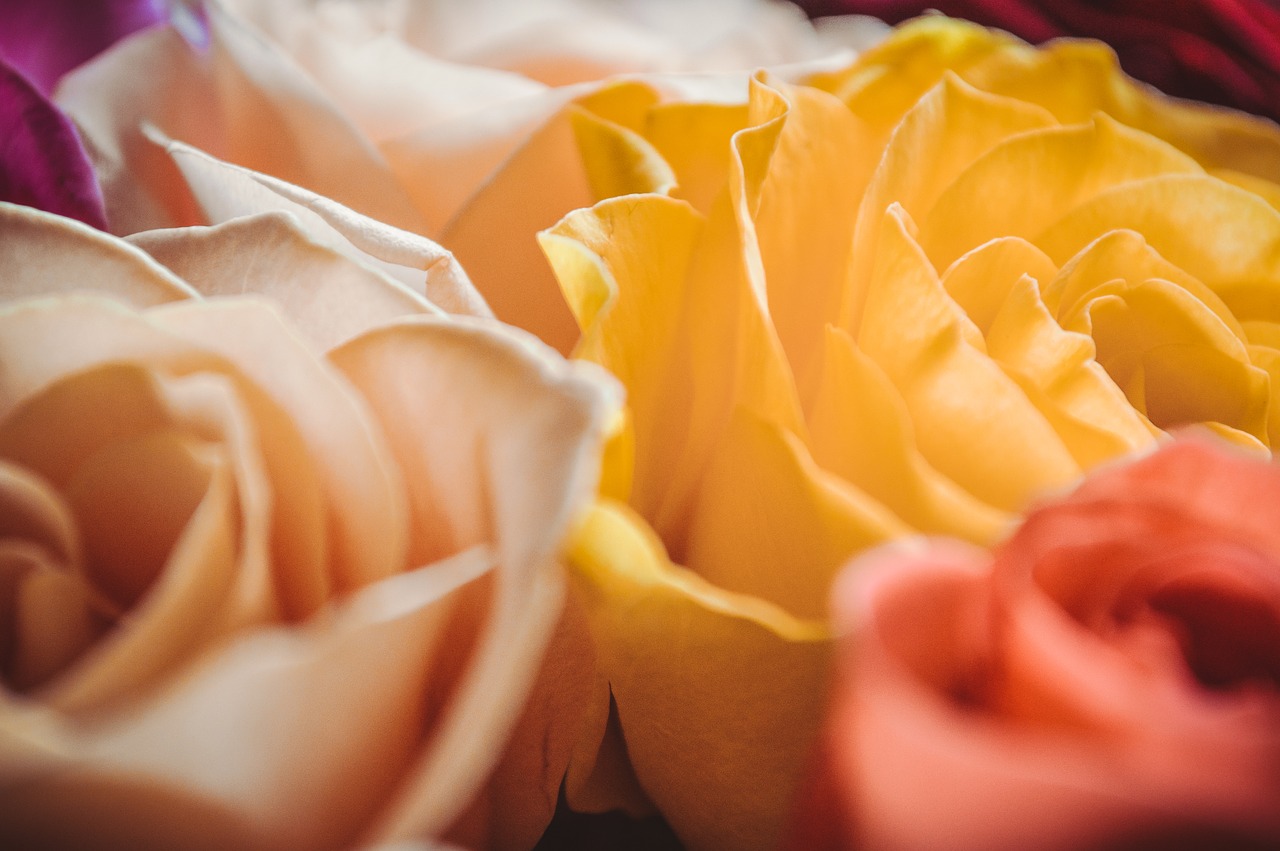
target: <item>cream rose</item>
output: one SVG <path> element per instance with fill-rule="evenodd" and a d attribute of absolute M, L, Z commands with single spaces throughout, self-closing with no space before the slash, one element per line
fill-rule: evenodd
<path fill-rule="evenodd" d="M 306 187 L 379 220 L 437 240 L 452 249 L 500 318 L 532 332 L 567 353 L 578 331 L 533 235 L 596 198 L 577 151 L 574 117 L 586 107 L 623 122 L 653 101 L 652 89 L 632 82 L 601 79 L 616 74 L 666 74 L 664 85 L 683 89 L 695 85 L 719 98 L 743 99 L 745 69 L 840 59 L 866 32 L 832 25 L 820 34 L 789 4 L 751 0 L 718 0 L 712 3 L 474 2 L 463 3 L 357 2 L 350 0 L 173 3 L 170 24 L 135 35 L 64 79 L 56 100 L 78 123 L 101 177 L 112 231 L 122 234 L 164 226 L 208 223 L 169 161 L 144 132 L 145 125 L 227 161 Z M 694 72 L 739 72 L 719 79 L 688 78 Z"/>
<path fill-rule="evenodd" d="M 413 270 L 372 256 L 347 239 L 407 262 L 435 250 L 439 268 L 454 266 L 441 250 L 319 198 L 203 158 L 200 163 L 295 207 L 236 219 L 222 226 L 142 233 L 133 245 L 58 216 L 0 204 L 0 574 L 3 665 L 0 692 L 0 835 L 17 847 L 227 848 L 318 849 L 442 836 L 463 813 L 489 776 L 522 710 L 562 605 L 561 538 L 595 493 L 601 432 L 617 399 L 604 374 L 577 369 L 526 335 L 482 318 L 448 317 L 428 299 L 433 274 L 418 269 L 418 291 L 396 279 Z M 483 308 L 462 277 L 436 269 L 437 294 Z"/>

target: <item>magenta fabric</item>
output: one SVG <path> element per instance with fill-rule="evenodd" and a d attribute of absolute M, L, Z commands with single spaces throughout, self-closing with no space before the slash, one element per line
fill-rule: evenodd
<path fill-rule="evenodd" d="M 107 228 L 102 194 L 83 145 L 71 121 L 17 70 L 0 59 L 0 200 L 27 205 L 76 219 L 101 229 Z"/>
<path fill-rule="evenodd" d="M 169 3 L 164 0 L 0 0 L 0 57 L 16 68 L 45 95 L 50 94 L 62 76 L 133 32 L 167 19 Z"/>
<path fill-rule="evenodd" d="M 1007 31 L 1036 44 L 1058 36 L 1090 37 L 1106 41 L 1115 49 L 1126 72 L 1172 95 L 1220 104 L 1280 120 L 1280 0 L 1053 0 L 1049 2 L 1030 0 L 796 0 L 812 16 L 853 13 L 871 15 L 895 24 L 931 9 Z"/>

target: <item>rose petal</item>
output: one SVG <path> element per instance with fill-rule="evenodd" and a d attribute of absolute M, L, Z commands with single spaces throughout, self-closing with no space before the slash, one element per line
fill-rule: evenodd
<path fill-rule="evenodd" d="M 211 229 L 201 227 L 142 232 L 127 238 L 207 296 L 258 294 L 276 303 L 317 352 L 323 352 L 375 326 L 402 316 L 440 313 L 435 306 L 389 276 L 367 266 L 352 262 L 342 255 L 309 239 L 290 213 L 266 213 L 232 219 Z"/>
<path fill-rule="evenodd" d="M 0 202 L 0 262 L 7 270 L 0 288 L 0 300 L 7 301 L 33 296 L 85 291 L 112 297 L 139 308 L 196 297 L 196 291 L 145 254 L 72 220 L 20 206 Z"/>
<path fill-rule="evenodd" d="M 19 203 L 77 219 L 105 231 L 107 223 L 101 192 L 87 154 L 74 126 L 63 113 L 10 65 L 0 58 L 0 134 L 6 141 L 0 161 L 0 201 Z"/>

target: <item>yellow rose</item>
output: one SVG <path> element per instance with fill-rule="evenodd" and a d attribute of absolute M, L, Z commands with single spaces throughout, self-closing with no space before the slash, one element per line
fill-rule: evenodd
<path fill-rule="evenodd" d="M 1197 424 L 1264 453 L 1280 436 L 1280 129 L 1262 120 L 1165 98 L 1126 79 L 1104 46 L 1067 40 L 1039 49 L 981 28 L 934 16 L 905 26 L 849 66 L 795 86 L 757 73 L 745 105 L 657 102 L 625 125 L 600 113 L 577 117 L 583 159 L 602 200 L 545 231 L 541 240 L 582 330 L 577 356 L 608 366 L 628 388 L 629 422 L 611 445 L 605 480 L 617 502 L 599 507 L 576 535 L 574 556 L 615 718 L 588 739 L 569 775 L 570 803 L 598 809 L 623 799 L 590 800 L 604 766 L 623 745 L 639 784 L 691 849 L 771 847 L 811 740 L 825 686 L 829 638 L 825 611 L 830 579 L 852 553 L 913 532 L 944 533 L 987 545 L 1040 495 L 1065 487 L 1099 461 L 1154 446 L 1168 429 Z"/>
<path fill-rule="evenodd" d="M 690 5 L 680 0 L 603 4 L 587 0 L 482 0 L 457 3 L 422 3 L 391 0 L 210 0 L 170 4 L 173 23 L 136 34 L 64 79 L 56 100 L 77 122 L 101 179 L 113 233 L 222 221 L 200 206 L 146 127 L 222 159 L 318 192 L 377 220 L 438 240 L 457 256 L 497 315 L 567 353 L 577 336 L 576 325 L 537 246 L 535 233 L 595 199 L 576 150 L 571 117 L 586 106 L 620 120 L 645 108 L 653 95 L 647 86 L 599 81 L 614 74 L 668 74 L 665 87 L 739 91 L 744 69 L 820 61 L 863 35 L 836 28 L 819 34 L 792 5 L 756 0 L 718 0 Z M 724 79 L 690 79 L 693 72 L 740 72 Z"/>
<path fill-rule="evenodd" d="M 562 544 L 568 527 L 595 496 L 603 422 L 616 407 L 611 381 L 574 367 L 528 335 L 483 319 L 452 317 L 392 274 L 410 268 L 375 259 L 346 238 L 407 260 L 441 250 L 289 186 L 230 169 L 228 186 L 291 193 L 300 213 L 268 212 L 215 227 L 147 232 L 128 243 L 61 217 L 0 203 L 0 625 L 0 834 L 6 847 L 337 849 L 442 836 L 462 816 L 496 765 L 529 693 L 563 605 Z M 465 279 L 452 278 L 436 295 L 466 302 Z M 215 173 L 230 168 L 205 157 L 200 164 Z"/>

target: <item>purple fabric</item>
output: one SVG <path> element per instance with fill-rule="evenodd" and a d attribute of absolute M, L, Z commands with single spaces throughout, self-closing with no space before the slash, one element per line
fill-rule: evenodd
<path fill-rule="evenodd" d="M 0 200 L 23 204 L 76 219 L 100 229 L 106 230 L 106 218 L 102 194 L 85 150 L 72 122 L 17 70 L 0 59 Z"/>
<path fill-rule="evenodd" d="M 168 19 L 168 0 L 0 0 L 0 57 L 16 68 L 44 94 L 50 94 L 63 75 L 135 31 Z"/>

